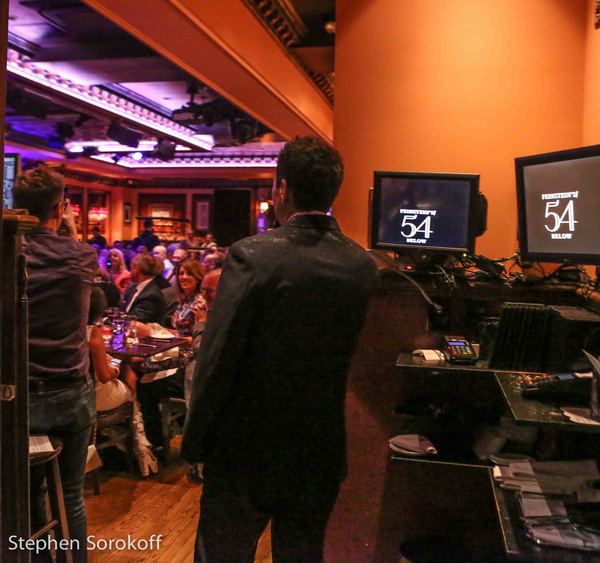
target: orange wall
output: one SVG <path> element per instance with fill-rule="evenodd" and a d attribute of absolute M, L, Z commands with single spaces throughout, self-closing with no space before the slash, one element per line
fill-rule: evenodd
<path fill-rule="evenodd" d="M 373 170 L 476 172 L 481 173 L 481 189 L 489 201 L 488 231 L 478 242 L 477 252 L 492 257 L 512 254 L 516 248 L 516 217 L 514 157 L 579 146 L 583 136 L 583 93 L 586 13 L 592 4 L 584 0 L 449 0 L 443 3 L 408 0 L 337 0 L 336 99 L 334 122 L 334 142 L 346 161 L 346 181 L 334 210 L 345 232 L 363 244 L 367 244 L 367 201 Z M 600 83 L 600 69 L 597 63 L 594 71 Z"/>
<path fill-rule="evenodd" d="M 585 77 L 583 143 L 585 145 L 600 144 L 600 29 L 595 29 L 594 24 L 594 0 L 588 0 L 586 30 L 586 54 Z"/>

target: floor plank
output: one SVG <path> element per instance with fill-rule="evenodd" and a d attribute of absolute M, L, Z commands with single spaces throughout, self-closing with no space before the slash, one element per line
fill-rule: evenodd
<path fill-rule="evenodd" d="M 135 563 L 139 562 L 156 563 L 192 563 L 195 537 L 199 514 L 199 502 L 202 491 L 202 485 L 190 485 L 186 478 L 186 464 L 176 457 L 178 442 L 174 440 L 174 450 L 169 463 L 158 474 L 145 479 L 126 472 L 101 470 L 101 495 L 95 496 L 91 489 L 86 489 L 85 500 L 88 522 L 88 535 L 98 548 L 89 552 L 89 563 Z M 270 529 L 268 528 L 260 539 L 254 563 L 272 563 L 270 548 Z M 137 546 L 139 540 L 149 540 L 159 534 L 163 534 L 159 549 L 135 550 L 123 549 L 129 536 Z M 106 544 L 112 539 L 112 547 Z"/>

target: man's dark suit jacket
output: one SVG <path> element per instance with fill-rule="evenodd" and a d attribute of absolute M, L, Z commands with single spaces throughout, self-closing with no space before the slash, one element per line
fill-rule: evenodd
<path fill-rule="evenodd" d="M 351 358 L 364 319 L 368 298 L 377 276 L 375 262 L 359 245 L 342 234 L 334 218 L 324 215 L 296 215 L 283 227 L 239 241 L 231 247 L 199 352 L 191 400 L 182 443 L 182 456 L 190 462 L 204 461 L 206 482 L 231 483 L 259 499 L 278 502 L 285 498 L 312 497 L 339 485 L 346 471 L 344 406 L 347 374 Z"/>
<path fill-rule="evenodd" d="M 163 324 L 166 319 L 166 304 L 161 290 L 153 279 L 142 291 L 136 298 L 128 312 L 128 314 L 136 317 L 138 321 L 145 323 L 152 322 Z M 125 292 L 125 303 L 128 303 L 135 291 L 136 284 L 132 283 L 127 288 Z"/>

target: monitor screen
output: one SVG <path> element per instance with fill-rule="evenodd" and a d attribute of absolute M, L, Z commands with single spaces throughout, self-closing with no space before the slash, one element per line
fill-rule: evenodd
<path fill-rule="evenodd" d="M 374 185 L 371 212 L 371 246 L 378 249 L 399 250 L 438 251 L 450 253 L 463 252 L 473 252 L 475 237 L 472 220 L 480 176 L 473 174 L 419 173 L 397 172 L 382 172 L 376 171 L 374 177 Z"/>
<path fill-rule="evenodd" d="M 5 153 L 4 158 L 3 194 L 3 208 L 12 208 L 13 206 L 12 188 L 17 177 L 20 172 L 20 155 L 15 153 Z"/>
<path fill-rule="evenodd" d="M 518 158 L 516 158 L 516 177 L 518 209 L 520 253 L 523 259 L 536 261 L 586 264 L 600 264 L 600 145 Z"/>

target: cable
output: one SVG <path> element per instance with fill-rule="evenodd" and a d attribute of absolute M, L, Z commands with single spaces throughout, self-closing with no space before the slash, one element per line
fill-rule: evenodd
<path fill-rule="evenodd" d="M 379 257 L 390 266 L 390 271 L 393 271 L 407 280 L 416 287 L 421 294 L 425 300 L 434 310 L 438 314 L 443 314 L 443 307 L 433 301 L 426 292 L 424 288 L 410 276 L 398 268 L 397 264 L 393 260 L 383 253 L 377 253 L 378 257 Z"/>

